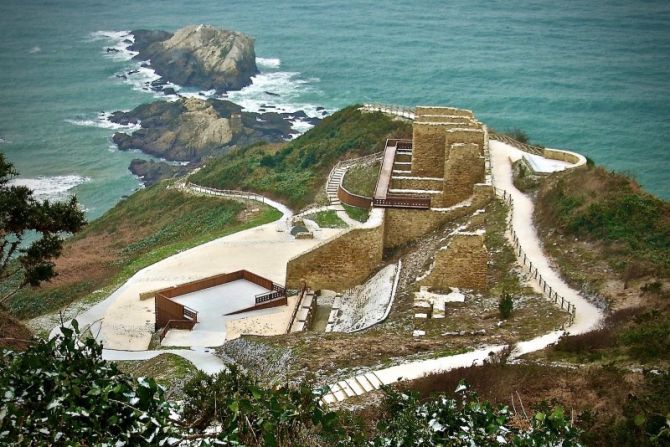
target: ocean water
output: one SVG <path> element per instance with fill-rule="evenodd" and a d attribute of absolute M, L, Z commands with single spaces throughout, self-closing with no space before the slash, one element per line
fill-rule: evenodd
<path fill-rule="evenodd" d="M 192 1 L 3 0 L 0 14 L 0 148 L 22 173 L 22 182 L 34 188 L 44 197 L 58 197 L 75 192 L 93 219 L 140 186 L 127 169 L 130 159 L 145 155 L 118 151 L 110 142 L 114 129 L 104 119 L 105 113 L 130 109 L 157 96 L 141 86 L 154 75 L 144 69 L 125 80 L 116 76 L 138 66 L 126 52 L 106 53 L 105 47 L 123 48 L 121 42 L 126 31 L 141 28 L 175 30 L 190 23 L 205 23 L 243 31 L 254 36 L 261 74 L 249 88 L 228 96 L 251 110 L 270 103 L 289 111 L 303 109 L 314 115 L 317 105 L 332 110 L 354 103 L 373 102 L 450 105 L 472 109 L 488 125 L 497 129 L 521 128 L 540 144 L 579 151 L 610 168 L 631 173 L 651 192 L 670 199 L 670 146 L 670 3 L 665 0 L 635 1 L 576 1 L 522 0 L 515 2 L 485 0 L 363 1 L 196 0 Z M 196 96 L 212 93 L 191 91 Z"/>

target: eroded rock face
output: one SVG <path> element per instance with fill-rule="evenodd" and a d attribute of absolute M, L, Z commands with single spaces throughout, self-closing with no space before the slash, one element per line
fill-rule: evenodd
<path fill-rule="evenodd" d="M 253 113 L 243 112 L 240 106 L 228 101 L 212 99 L 183 98 L 173 102 L 161 101 L 141 105 L 129 112 L 115 112 L 109 117 L 110 121 L 124 125 L 140 123 L 141 128 L 131 134 L 119 132 L 113 136 L 113 140 L 121 150 L 139 149 L 146 153 L 172 161 L 198 162 L 207 156 L 221 154 L 234 147 L 241 147 L 258 142 L 278 142 L 289 138 L 293 132 L 288 117 L 277 113 Z"/>
<path fill-rule="evenodd" d="M 149 31 L 143 30 L 133 31 L 136 43 L 130 48 L 139 52 L 135 59 L 150 60 L 150 64 L 157 74 L 174 83 L 184 86 L 190 86 L 207 90 L 214 89 L 220 92 L 231 90 L 238 90 L 251 83 L 251 77 L 258 73 L 254 48 L 254 39 L 240 32 L 226 30 L 204 25 L 190 25 L 172 34 L 160 31 Z"/>

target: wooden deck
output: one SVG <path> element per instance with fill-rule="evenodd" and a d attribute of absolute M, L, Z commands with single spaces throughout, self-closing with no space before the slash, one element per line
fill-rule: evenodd
<path fill-rule="evenodd" d="M 403 194 L 389 194 L 389 190 L 396 156 L 399 153 L 411 154 L 412 144 L 412 140 L 388 139 L 385 147 L 382 164 L 379 177 L 373 198 L 373 206 L 388 208 L 398 208 L 429 209 L 431 202 L 430 197 L 425 195 Z"/>

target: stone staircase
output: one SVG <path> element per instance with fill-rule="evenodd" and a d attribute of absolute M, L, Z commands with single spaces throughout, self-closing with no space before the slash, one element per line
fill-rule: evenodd
<path fill-rule="evenodd" d="M 340 205 L 341 203 L 337 195 L 338 189 L 349 166 L 338 166 L 332 171 L 330 176 L 326 187 L 326 191 L 330 206 L 331 205 Z"/>
<path fill-rule="evenodd" d="M 321 400 L 325 404 L 331 404 L 343 401 L 350 397 L 359 396 L 372 391 L 380 389 L 383 384 L 382 380 L 378 377 L 374 371 L 371 371 L 360 375 L 340 381 L 334 384 L 329 385 L 330 392 L 324 395 Z"/>

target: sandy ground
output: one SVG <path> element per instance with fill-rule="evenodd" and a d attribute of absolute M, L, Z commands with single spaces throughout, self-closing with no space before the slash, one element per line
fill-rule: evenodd
<path fill-rule="evenodd" d="M 322 240 L 333 236 L 343 230 L 323 229 L 318 235 L 318 239 L 295 240 L 289 233 L 277 231 L 275 222 L 240 232 L 194 248 L 163 260 L 137 273 L 120 289 L 112 295 L 112 300 L 105 312 L 99 338 L 107 348 L 130 350 L 146 350 L 149 344 L 155 319 L 153 299 L 139 301 L 139 293 L 167 287 L 221 273 L 245 269 L 281 284 L 285 282 L 286 266 L 289 259 L 310 249 Z"/>
<path fill-rule="evenodd" d="M 149 345 L 155 322 L 154 300 L 139 300 L 139 293 L 163 288 L 217 274 L 243 269 L 251 271 L 281 284 L 285 282 L 286 266 L 289 259 L 310 249 L 322 241 L 341 233 L 343 229 L 323 229 L 312 239 L 295 240 L 285 229 L 287 222 L 293 214 L 286 206 L 268 199 L 262 201 L 280 210 L 284 214 L 280 220 L 214 240 L 165 259 L 138 272 L 106 299 L 76 317 L 81 327 L 90 327 L 92 333 L 107 349 L 130 351 L 145 351 Z M 58 334 L 58 328 L 54 328 L 52 335 Z M 233 193 L 224 196 L 235 198 Z"/>

